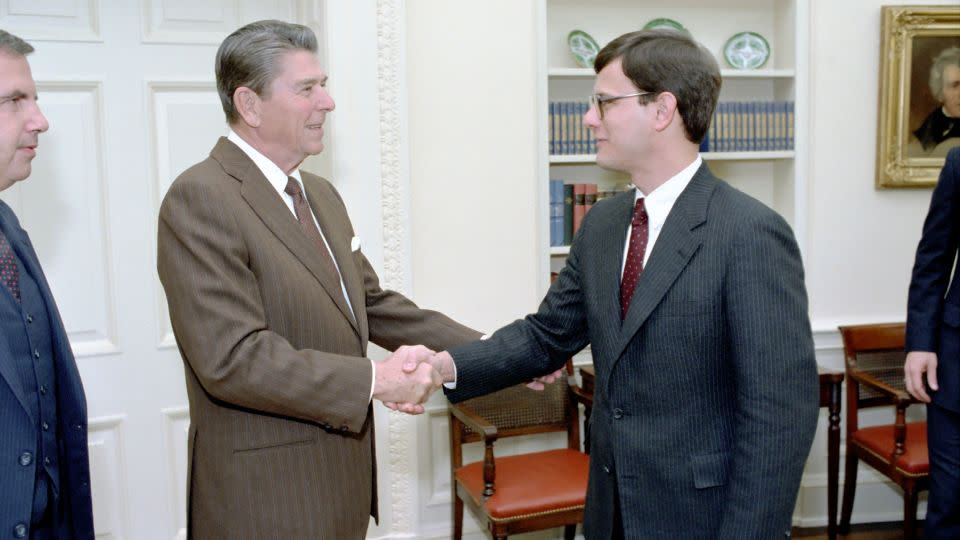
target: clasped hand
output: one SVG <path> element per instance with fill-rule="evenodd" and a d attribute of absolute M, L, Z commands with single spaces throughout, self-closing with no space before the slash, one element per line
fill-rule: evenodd
<path fill-rule="evenodd" d="M 374 397 L 381 400 L 389 409 L 410 414 L 422 414 L 424 410 L 423 404 L 442 384 L 455 381 L 455 369 L 452 357 L 445 351 L 437 353 L 422 345 L 415 346 L 402 346 L 383 362 L 377 365 Z M 537 378 L 526 385 L 530 388 L 539 391 L 544 389 L 546 384 L 551 384 L 562 377 L 563 369 Z"/>

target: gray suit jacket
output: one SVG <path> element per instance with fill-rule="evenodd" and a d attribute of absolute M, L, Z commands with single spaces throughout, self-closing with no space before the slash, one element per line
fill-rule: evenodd
<path fill-rule="evenodd" d="M 206 160 L 185 171 L 172 185 L 164 199 L 159 216 L 158 271 L 166 293 L 173 328 L 184 363 L 191 418 L 189 435 L 188 514 L 189 536 L 200 539 L 324 538 L 363 539 L 370 515 L 377 516 L 372 409 L 369 400 L 372 367 L 366 356 L 368 340 L 391 350 L 403 344 L 421 343 L 438 350 L 479 337 L 477 333 L 438 313 L 422 310 L 400 294 L 381 289 L 375 272 L 361 251 L 351 251 L 352 227 L 340 196 L 328 182 L 307 172 L 302 174 L 306 195 L 339 266 L 356 317 L 351 317 L 336 276 L 326 274 L 316 246 L 303 232 L 292 213 L 253 162 L 239 148 L 222 137 Z"/>
<path fill-rule="evenodd" d="M 695 175 L 670 212 L 638 284 L 625 321 L 619 321 L 619 285 L 623 248 L 633 208 L 632 192 L 598 203 L 587 215 L 573 243 L 567 263 L 540 306 L 539 311 L 496 332 L 489 340 L 451 349 L 458 371 L 457 388 L 447 394 L 453 402 L 484 394 L 557 369 L 568 358 L 590 343 L 597 376 L 591 435 L 591 466 L 584 528 L 588 539 L 610 539 L 615 501 L 619 498 L 625 536 L 632 539 L 781 538 L 789 531 L 800 478 L 817 423 L 817 376 L 800 253 L 788 224 L 773 211 L 714 177 L 705 164 Z"/>

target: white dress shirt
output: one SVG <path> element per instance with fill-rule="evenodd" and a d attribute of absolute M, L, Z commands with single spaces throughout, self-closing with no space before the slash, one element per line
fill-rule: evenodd
<path fill-rule="evenodd" d="M 285 192 L 288 181 L 288 175 L 273 162 L 244 140 L 231 129 L 227 136 L 228 140 L 236 145 L 254 162 L 288 208 L 296 220 L 296 214 L 292 196 Z M 311 215 L 337 272 L 343 296 L 350 310 L 351 316 L 355 318 L 354 311 L 343 280 L 338 264 L 320 227 L 312 208 L 310 208 Z M 374 389 L 376 368 L 375 364 L 371 358 L 372 375 L 370 390 L 370 399 L 372 399 Z M 289 176 L 295 179 L 300 185 L 301 190 L 305 193 L 299 169 L 290 172 Z"/>
<path fill-rule="evenodd" d="M 702 157 L 698 154 L 695 160 L 689 165 L 645 196 L 645 206 L 648 216 L 648 239 L 643 259 L 643 264 L 645 269 L 651 252 L 668 215 L 680 195 L 687 186 L 702 163 Z M 621 269 L 621 280 L 623 275 L 629 249 L 632 228 L 632 224 L 628 227 L 623 254 Z M 640 190 L 635 188 L 635 201 L 642 197 Z"/>

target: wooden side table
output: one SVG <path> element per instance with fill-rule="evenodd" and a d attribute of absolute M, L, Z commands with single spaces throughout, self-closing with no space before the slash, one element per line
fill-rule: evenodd
<path fill-rule="evenodd" d="M 828 524 L 827 531 L 829 540 L 837 540 L 837 514 L 839 467 L 840 417 L 842 381 L 845 373 L 827 370 L 818 366 L 820 396 L 819 401 L 819 406 L 828 408 L 829 414 L 827 467 L 828 471 Z M 595 373 L 593 365 L 587 365 L 579 368 L 581 377 L 581 387 L 588 395 L 593 396 L 595 388 Z M 592 407 L 585 407 L 585 447 L 589 452 L 590 434 L 589 420 Z"/>

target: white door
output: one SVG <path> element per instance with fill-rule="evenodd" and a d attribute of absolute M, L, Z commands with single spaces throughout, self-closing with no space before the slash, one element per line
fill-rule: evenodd
<path fill-rule="evenodd" d="M 171 539 L 184 535 L 187 409 L 182 364 L 173 339 L 155 267 L 156 215 L 166 187 L 181 170 L 205 157 L 216 140 L 226 130 L 214 83 L 213 66 L 217 45 L 231 31 L 249 21 L 266 18 L 300 21 L 318 28 L 317 2 L 278 0 L 0 0 L 0 27 L 30 41 L 37 51 L 29 57 L 50 130 L 42 136 L 31 178 L 2 193 L 30 234 L 58 302 L 85 385 L 89 406 L 92 485 L 97 538 Z"/>

